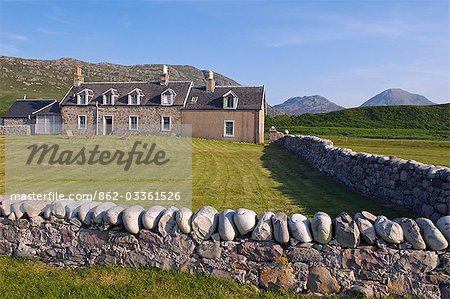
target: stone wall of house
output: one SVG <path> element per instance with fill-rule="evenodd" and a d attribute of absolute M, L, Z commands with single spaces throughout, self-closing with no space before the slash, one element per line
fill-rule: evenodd
<path fill-rule="evenodd" d="M 0 126 L 0 135 L 30 135 L 31 133 L 31 126 L 29 125 L 22 125 L 24 124 L 17 125 L 13 125 L 7 124 L 9 125 L 4 125 Z"/>
<path fill-rule="evenodd" d="M 308 161 L 322 172 L 334 178 L 349 187 L 369 196 L 387 200 L 412 209 L 421 216 L 428 217 L 435 222 L 441 217 L 450 214 L 450 169 L 446 167 L 425 164 L 411 160 L 400 159 L 394 156 L 384 156 L 355 152 L 350 149 L 334 147 L 332 141 L 310 136 L 297 136 L 281 133 L 272 128 L 270 134 L 270 140 L 274 144 L 283 146 L 302 158 Z"/>
<path fill-rule="evenodd" d="M 116 265 L 143 268 L 154 267 L 235 280 L 269 290 L 278 289 L 304 293 L 370 295 L 381 296 L 392 294 L 422 296 L 426 298 L 450 298 L 450 253 L 448 246 L 450 239 L 450 216 L 441 218 L 436 226 L 429 219 L 421 218 L 416 220 L 401 218 L 392 221 L 383 216 L 376 216 L 364 211 L 352 217 L 344 212 L 334 219 L 322 212 L 316 213 L 311 221 L 299 214 L 290 215 L 267 212 L 259 216 L 251 210 L 243 209 L 218 211 L 212 207 L 203 207 L 196 213 L 184 208 L 154 206 L 146 211 L 139 206 L 123 207 L 110 202 L 86 202 L 60 201 L 54 202 L 16 201 L 0 197 L 0 254 L 10 256 L 38 260 L 58 266 L 77 268 L 98 265 Z"/>
<path fill-rule="evenodd" d="M 98 121 L 99 135 L 103 134 L 103 116 L 112 116 L 114 125 L 114 134 L 123 134 L 128 132 L 129 116 L 138 116 L 138 124 L 139 130 L 135 134 L 158 133 L 165 135 L 181 135 L 181 107 L 174 106 L 170 107 L 154 106 L 156 107 L 146 106 L 100 106 L 98 112 Z M 95 107 L 91 106 L 61 106 L 61 115 L 63 126 L 63 131 L 68 129 L 72 130 L 74 134 L 94 134 L 97 120 L 95 116 Z M 171 116 L 172 128 L 171 132 L 161 132 L 161 120 L 162 116 Z M 88 130 L 81 130 L 77 129 L 79 115 L 87 115 Z"/>

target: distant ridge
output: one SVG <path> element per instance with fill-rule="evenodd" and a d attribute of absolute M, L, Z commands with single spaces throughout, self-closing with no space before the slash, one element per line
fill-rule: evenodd
<path fill-rule="evenodd" d="M 325 113 L 344 109 L 344 107 L 338 105 L 322 96 L 318 95 L 311 95 L 313 96 L 294 97 L 290 98 L 281 104 L 273 106 L 274 108 L 282 111 L 288 114 L 295 115 L 299 115 L 307 113 L 317 114 L 318 113 Z"/>
<path fill-rule="evenodd" d="M 388 89 L 373 97 L 368 100 L 361 105 L 361 107 L 368 106 L 389 106 L 412 105 L 432 105 L 436 104 L 425 97 L 421 95 L 411 93 L 407 91 L 403 90 L 399 88 L 391 88 L 393 89 Z"/>

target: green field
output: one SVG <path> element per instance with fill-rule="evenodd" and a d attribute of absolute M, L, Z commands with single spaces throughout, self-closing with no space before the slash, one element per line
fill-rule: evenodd
<path fill-rule="evenodd" d="M 0 289 L 2 298 L 296 298 L 294 293 L 265 292 L 249 285 L 242 285 L 235 282 L 196 275 L 153 269 L 140 269 L 117 267 L 96 267 L 85 269 L 74 270 L 67 268 L 58 268 L 38 262 L 27 261 L 5 257 L 0 257 Z"/>
<path fill-rule="evenodd" d="M 362 138 L 357 138 L 337 136 L 321 136 L 324 138 L 332 140 L 335 146 L 340 147 L 350 148 L 355 151 L 384 155 L 393 155 L 408 160 L 415 160 L 424 163 L 443 166 L 450 167 L 450 141 L 413 140 L 390 140 Z"/>

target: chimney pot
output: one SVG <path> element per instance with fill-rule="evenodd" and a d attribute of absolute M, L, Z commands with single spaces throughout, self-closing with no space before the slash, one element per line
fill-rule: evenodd
<path fill-rule="evenodd" d="M 163 85 L 168 85 L 169 81 L 169 74 L 167 65 L 163 65 L 163 67 L 160 80 L 160 84 Z"/>
<path fill-rule="evenodd" d="M 84 82 L 84 76 L 83 76 L 81 67 L 77 66 L 76 69 L 76 71 L 74 77 L 74 86 L 80 86 L 82 82 L 83 84 Z"/>
<path fill-rule="evenodd" d="M 208 71 L 208 76 L 206 86 L 206 91 L 209 92 L 214 92 L 215 88 L 215 84 L 214 73 L 212 71 Z"/>

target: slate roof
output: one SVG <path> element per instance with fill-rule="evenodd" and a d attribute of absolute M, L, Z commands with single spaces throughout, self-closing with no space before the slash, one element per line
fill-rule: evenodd
<path fill-rule="evenodd" d="M 59 106 L 57 101 L 52 99 L 28 99 L 24 100 L 16 100 L 5 114 L 3 118 L 26 118 L 36 112 L 39 114 L 59 114 L 60 112 Z M 49 105 L 53 103 L 53 105 Z"/>
<path fill-rule="evenodd" d="M 161 106 L 161 93 L 169 88 L 175 91 L 176 95 L 174 99 L 173 106 L 181 106 L 183 105 L 192 83 L 189 81 L 169 81 L 168 86 L 161 85 L 157 82 L 113 82 L 91 83 L 89 82 L 83 83 L 79 86 L 74 86 L 63 99 L 60 104 L 61 106 L 68 105 L 77 105 L 77 99 L 75 94 L 87 88 L 93 91 L 94 96 L 88 105 L 95 105 L 96 101 L 98 101 L 100 105 L 103 100 L 102 94 L 106 91 L 112 88 L 117 90 L 119 94 L 119 99 L 115 102 L 115 106 L 128 105 L 128 93 L 137 88 L 141 89 L 144 95 L 144 96 L 141 100 L 141 105 L 148 106 Z"/>
<path fill-rule="evenodd" d="M 232 90 L 238 96 L 238 102 L 236 110 L 260 110 L 263 104 L 264 98 L 264 86 L 216 86 L 214 92 L 207 92 L 205 86 L 201 86 L 197 87 L 193 87 L 183 110 L 223 110 L 223 95 Z"/>

